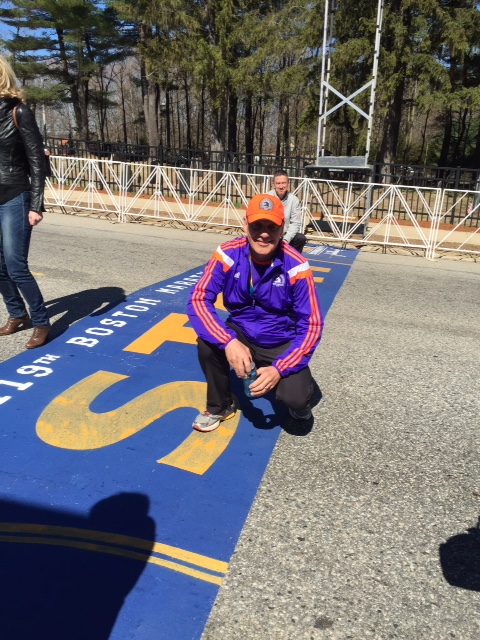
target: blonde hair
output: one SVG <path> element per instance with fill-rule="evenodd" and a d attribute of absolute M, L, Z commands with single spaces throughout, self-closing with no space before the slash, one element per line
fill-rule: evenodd
<path fill-rule="evenodd" d="M 11 98 L 17 98 L 23 102 L 25 98 L 25 92 L 19 87 L 17 79 L 12 68 L 6 59 L 0 55 L 0 99 Z"/>

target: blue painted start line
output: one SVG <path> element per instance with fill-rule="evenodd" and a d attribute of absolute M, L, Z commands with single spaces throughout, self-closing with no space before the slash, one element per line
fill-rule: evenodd
<path fill-rule="evenodd" d="M 242 411 L 211 434 L 200 434 L 190 428 L 195 415 L 204 408 L 206 385 L 197 359 L 195 337 L 184 311 L 188 294 L 204 270 L 197 269 L 146 288 L 74 324 L 63 334 L 40 349 L 25 352 L 0 365 L 1 476 L 0 495 L 0 564 L 3 576 L 0 596 L 0 638 L 20 640 L 121 640 L 183 640 L 200 638 L 287 413 L 271 396 L 252 401 L 243 395 L 241 380 L 232 382 Z M 323 313 L 327 313 L 358 252 L 353 250 L 307 246 L 305 253 L 314 272 Z"/>

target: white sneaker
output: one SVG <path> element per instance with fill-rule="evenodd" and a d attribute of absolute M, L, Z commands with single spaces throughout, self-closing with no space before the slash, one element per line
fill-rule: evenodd
<path fill-rule="evenodd" d="M 196 430 L 202 432 L 209 432 L 217 429 L 222 421 L 232 418 L 236 412 L 235 406 L 232 402 L 231 406 L 221 413 L 217 415 L 211 413 L 207 411 L 200 413 L 195 419 L 192 426 Z"/>

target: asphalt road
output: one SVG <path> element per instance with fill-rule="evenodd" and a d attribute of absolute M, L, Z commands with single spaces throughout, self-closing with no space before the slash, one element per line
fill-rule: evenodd
<path fill-rule="evenodd" d="M 480 265 L 466 260 L 442 259 L 432 264 L 421 257 L 368 251 L 360 254 L 327 317 L 324 338 L 314 357 L 312 369 L 324 397 L 315 408 L 315 427 L 305 436 L 281 434 L 204 634 L 204 640 L 391 639 L 477 639 L 480 635 L 480 531 L 466 531 L 476 525 L 480 508 L 479 416 L 480 366 Z M 34 233 L 30 258 L 31 270 L 36 273 L 53 319 L 54 335 L 59 335 L 73 322 L 121 296 L 205 263 L 225 235 L 140 224 L 119 225 L 93 218 L 50 213 Z M 29 334 L 23 332 L 0 340 L 0 361 L 20 353 Z M 0 322 L 7 317 L 2 306 Z"/>

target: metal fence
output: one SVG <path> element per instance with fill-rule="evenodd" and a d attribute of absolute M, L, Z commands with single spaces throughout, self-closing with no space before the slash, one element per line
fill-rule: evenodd
<path fill-rule="evenodd" d="M 182 168 L 200 169 L 269 175 L 280 169 L 286 170 L 293 176 L 309 177 L 313 178 L 394 184 L 448 189 L 480 191 L 480 169 L 456 167 L 440 167 L 424 165 L 408 165 L 400 163 L 390 164 L 374 163 L 366 170 L 349 174 L 334 168 L 328 169 L 309 169 L 315 162 L 315 157 L 298 155 L 278 156 L 271 154 L 254 154 L 169 147 L 162 145 L 156 147 L 115 142 L 74 140 L 70 138 L 46 137 L 46 144 L 53 155 L 73 157 L 87 157 L 133 163 L 141 163 Z"/>
<path fill-rule="evenodd" d="M 271 174 L 246 173 L 131 163 L 74 157 L 51 156 L 52 172 L 46 193 L 46 205 L 59 207 L 63 211 L 90 211 L 114 217 L 121 222 L 137 219 L 149 219 L 172 222 L 195 228 L 214 226 L 235 230 L 242 226 L 246 206 L 252 195 L 271 190 Z M 309 178 L 293 176 L 290 186 L 302 203 L 305 231 L 310 239 L 325 242 L 340 242 L 343 246 L 373 244 L 423 250 L 427 258 L 433 258 L 438 251 L 454 251 L 480 256 L 480 195 L 477 191 L 408 185 Z"/>
<path fill-rule="evenodd" d="M 313 157 L 262 155 L 222 151 L 200 150 L 185 148 L 168 147 L 161 145 L 154 147 L 146 145 L 138 145 L 116 142 L 88 141 L 65 138 L 46 137 L 46 144 L 53 155 L 73 157 L 90 157 L 127 162 L 145 162 L 149 164 L 184 168 L 208 169 L 244 173 L 252 173 L 271 174 L 280 169 L 286 169 L 296 176 L 304 172 L 304 167 L 313 161 Z"/>

